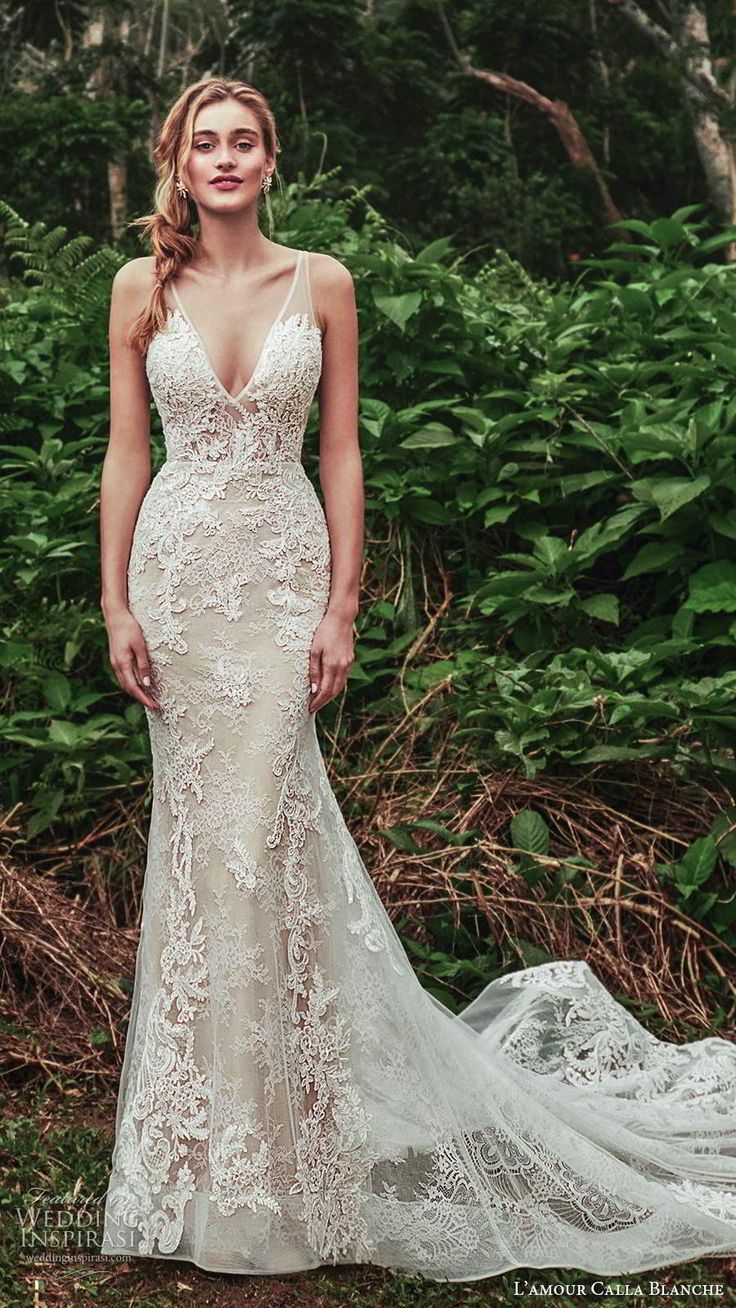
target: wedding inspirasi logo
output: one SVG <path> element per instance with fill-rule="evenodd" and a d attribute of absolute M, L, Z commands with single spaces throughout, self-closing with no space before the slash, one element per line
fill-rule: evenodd
<path fill-rule="evenodd" d="M 89 1261 L 97 1256 L 102 1260 L 104 1256 L 99 1254 L 106 1192 L 101 1195 L 88 1195 L 76 1190 L 57 1195 L 42 1190 L 28 1193 L 15 1206 L 18 1260 L 26 1263 L 45 1262 L 68 1262 Z"/>

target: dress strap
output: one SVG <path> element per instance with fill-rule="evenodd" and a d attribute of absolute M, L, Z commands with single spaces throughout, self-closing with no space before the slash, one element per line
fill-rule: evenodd
<path fill-rule="evenodd" d="M 304 251 L 305 286 L 306 300 L 309 314 L 313 323 L 317 323 L 316 315 L 314 309 L 311 291 L 310 266 L 310 256 L 308 251 Z"/>
<path fill-rule="evenodd" d="M 291 317 L 296 314 L 305 315 L 316 325 L 316 321 L 311 294 L 309 271 L 309 252 L 305 250 L 298 250 L 290 291 L 279 316 L 281 318 Z"/>
<path fill-rule="evenodd" d="M 283 318 L 295 297 L 297 291 L 301 280 L 302 260 L 302 250 L 297 251 L 297 257 L 287 293 L 276 319 L 277 321 Z M 298 310 L 292 309 L 292 313 Z"/>

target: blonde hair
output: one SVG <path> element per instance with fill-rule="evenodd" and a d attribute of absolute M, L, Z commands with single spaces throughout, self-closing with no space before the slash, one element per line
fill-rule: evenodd
<path fill-rule="evenodd" d="M 194 123 L 198 112 L 204 105 L 230 98 L 237 99 L 254 113 L 261 129 L 266 153 L 275 159 L 281 148 L 272 111 L 264 95 L 249 83 L 212 76 L 187 87 L 172 105 L 158 133 L 153 153 L 157 178 L 154 194 L 154 212 L 132 221 L 129 225 L 140 227 L 151 244 L 155 260 L 155 283 L 145 307 L 132 324 L 128 337 L 129 344 L 144 354 L 153 335 L 164 327 L 166 319 L 164 286 L 193 255 L 196 245 L 196 236 L 192 234 L 194 202 L 177 191 L 175 177 L 179 175 L 191 149 Z"/>

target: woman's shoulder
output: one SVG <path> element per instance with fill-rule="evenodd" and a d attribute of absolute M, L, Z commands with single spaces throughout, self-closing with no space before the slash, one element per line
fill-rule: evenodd
<path fill-rule="evenodd" d="M 317 278 L 320 286 L 326 291 L 345 289 L 353 285 L 353 278 L 348 268 L 337 258 L 327 253 L 315 251 L 306 251 L 309 262 L 310 279 Z"/>
<path fill-rule="evenodd" d="M 113 279 L 111 291 L 111 318 L 126 327 L 132 323 L 145 308 L 149 301 L 155 280 L 155 260 L 153 256 L 145 256 L 129 260 L 118 269 Z"/>
<path fill-rule="evenodd" d="M 129 260 L 118 269 L 113 279 L 113 288 L 125 295 L 148 295 L 153 288 L 155 280 L 155 256 L 143 256 Z"/>

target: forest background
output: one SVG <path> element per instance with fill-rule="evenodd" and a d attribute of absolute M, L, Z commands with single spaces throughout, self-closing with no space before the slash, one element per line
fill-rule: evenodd
<path fill-rule="evenodd" d="M 281 179 L 263 215 L 264 231 L 283 244 L 333 252 L 355 276 L 361 328 L 361 434 L 367 489 L 367 544 L 356 660 L 345 695 L 319 713 L 319 733 L 343 812 L 424 984 L 455 1011 L 501 972 L 555 958 L 585 958 L 619 1000 L 664 1040 L 736 1034 L 736 759 L 736 471 L 734 467 L 736 27 L 729 0 L 503 0 L 443 5 L 435 0 L 154 0 L 148 3 L 0 2 L 2 514 L 3 828 L 0 1048 L 4 1109 L 2 1213 L 43 1176 L 55 1190 L 103 1188 L 134 962 L 150 795 L 150 757 L 143 709 L 123 696 L 111 672 L 99 604 L 98 483 L 107 437 L 107 313 L 113 272 L 143 250 L 127 222 L 152 206 L 151 142 L 170 102 L 188 82 L 216 73 L 252 81 L 269 97 L 279 126 Z M 169 1303 L 167 1269 L 17 1266 L 17 1221 L 5 1223 L 0 1290 L 10 1304 L 95 1303 Z M 285 1282 L 283 1303 L 394 1303 L 455 1304 L 443 1291 L 361 1269 Z M 229 1304 L 229 1279 L 197 1276 L 184 1279 L 212 1304 Z M 506 1278 L 465 1295 L 463 1303 L 506 1303 Z M 311 417 L 304 461 L 316 484 L 317 413 Z M 724 1279 L 723 1262 L 692 1273 Z M 155 467 L 164 454 L 153 419 Z"/>

